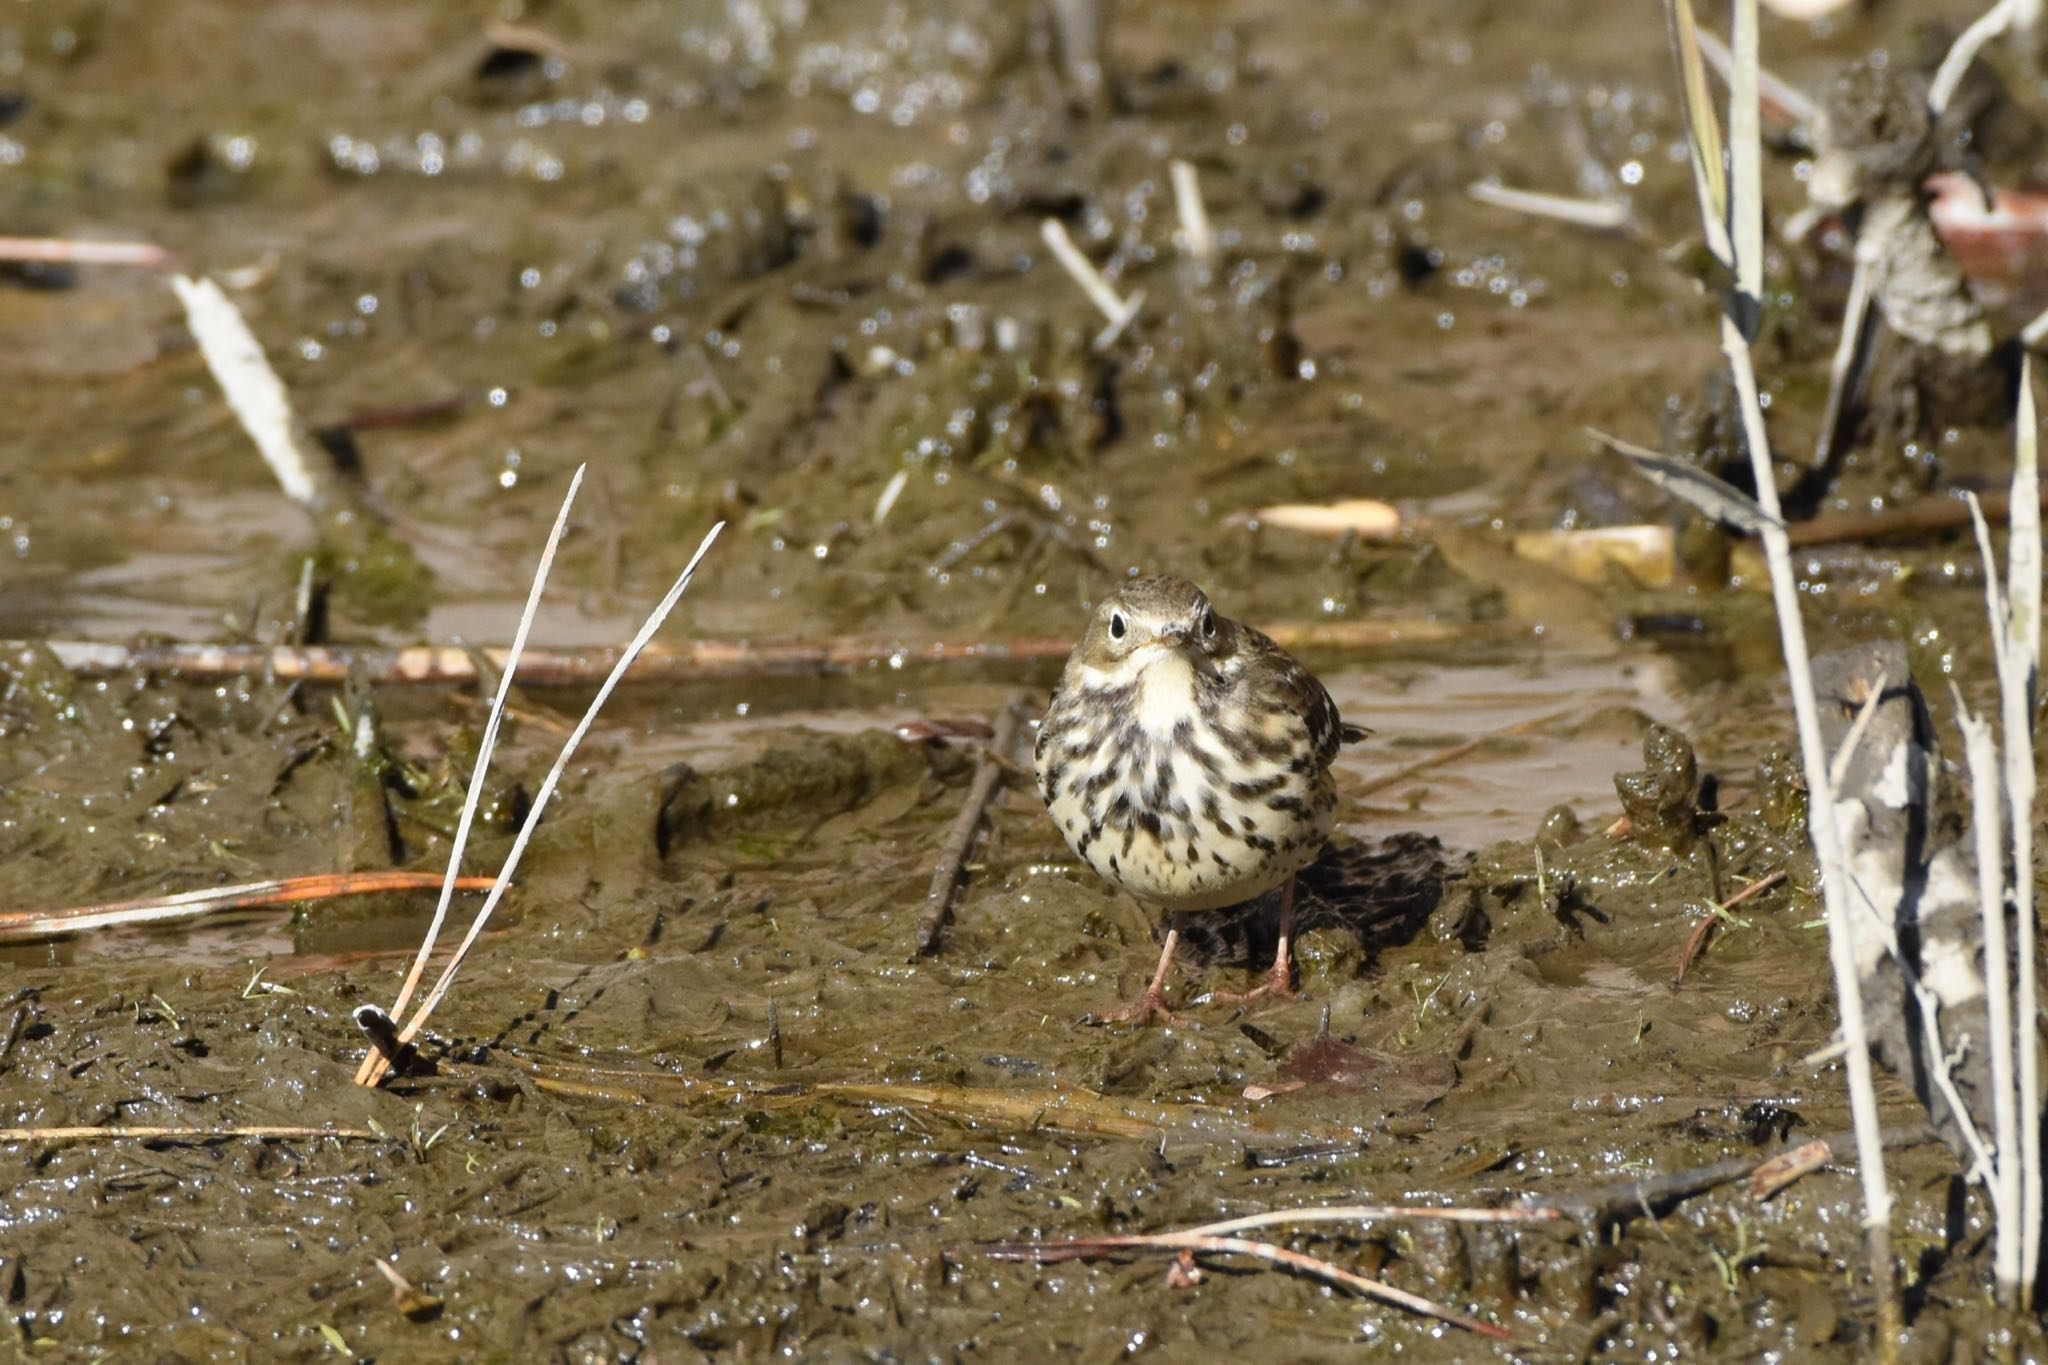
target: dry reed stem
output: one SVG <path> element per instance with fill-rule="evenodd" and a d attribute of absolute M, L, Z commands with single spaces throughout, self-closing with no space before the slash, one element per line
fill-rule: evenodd
<path fill-rule="evenodd" d="M 1719 126 L 1705 96 L 1696 24 L 1688 0 L 1666 0 L 1682 75 L 1696 186 L 1709 245 L 1736 277 L 1721 320 L 1722 347 L 1734 377 L 1760 506 L 1771 523 L 1761 528 L 1809 793 L 1808 827 L 1822 871 L 1830 957 L 1847 1051 L 1845 1059 L 1858 1156 L 1869 1270 L 1879 1311 L 1879 1349 L 1885 1360 L 1895 1357 L 1902 1321 L 1890 1246 L 1891 1197 L 1885 1177 L 1874 1077 L 1849 915 L 1848 869 L 1839 834 L 1805 632 L 1750 346 L 1760 310 L 1763 280 L 1758 24 L 1757 0 L 1734 0 L 1731 49 L 1728 176 L 1721 176 Z"/>
<path fill-rule="evenodd" d="M 572 477 L 531 580 L 528 596 L 503 665 L 475 758 L 469 786 L 450 848 L 447 866 L 437 903 L 419 948 L 389 1012 L 393 1018 L 400 1018 L 416 991 L 443 928 L 477 809 L 481 804 L 484 787 L 514 677 L 587 465 L 580 464 Z M 357 1084 L 369 1084 L 381 1055 L 373 1051 L 362 1063 L 356 1075 Z"/>
<path fill-rule="evenodd" d="M 401 1046 L 412 1043 L 450 989 L 468 955 L 508 888 L 518 865 L 570 761 L 628 668 L 668 617 L 688 587 L 698 567 L 725 526 L 720 521 L 707 533 L 687 565 L 623 651 L 565 744 L 542 783 L 491 890 L 455 952 L 424 999 L 396 1037 Z M 390 1058 L 377 1051 L 359 1074 L 359 1084 L 377 1085 L 390 1068 Z"/>

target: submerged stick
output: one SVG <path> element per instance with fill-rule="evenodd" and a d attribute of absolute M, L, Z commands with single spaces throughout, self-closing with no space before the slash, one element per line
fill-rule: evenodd
<path fill-rule="evenodd" d="M 943 843 L 927 895 L 925 909 L 918 928 L 918 952 L 926 957 L 938 951 L 945 926 L 949 922 L 956 891 L 977 832 L 1005 778 L 1005 764 L 1021 723 L 1021 696 L 1006 703 L 997 721 L 993 736 L 979 756 L 966 801 Z"/>
<path fill-rule="evenodd" d="M 1456 1312 L 1424 1297 L 1342 1268 L 1327 1260 L 1262 1241 L 1179 1232 L 1095 1238 L 1065 1243 L 1003 1243 L 981 1248 L 992 1259 L 1045 1263 L 1133 1252 L 1181 1251 L 1252 1257 L 1489 1338 L 1506 1341 L 1513 1338 L 1505 1329 Z"/>
<path fill-rule="evenodd" d="M 417 646 L 395 649 L 336 646 L 263 646 L 222 643 L 111 643 L 75 640 L 0 641 L 0 657 L 46 649 L 72 674 L 94 676 L 134 670 L 162 671 L 195 681 L 264 674 L 281 682 L 343 683 L 356 669 L 372 685 L 465 685 L 479 680 L 478 653 L 494 671 L 503 671 L 510 652 L 500 646 L 473 651 L 453 646 Z M 1034 663 L 1066 659 L 1076 643 L 1070 636 L 1027 636 L 978 641 L 923 641 L 844 637 L 815 641 L 694 641 L 671 647 L 650 644 L 633 662 L 625 681 L 639 684 L 714 678 L 833 675 L 868 669 L 901 669 L 916 665 Z M 1341 651 L 1463 639 L 1497 630 L 1493 625 L 1417 618 L 1273 623 L 1260 628 L 1286 649 Z M 571 650 L 533 648 L 526 651 L 520 677 L 522 688 L 595 686 L 616 666 L 620 651 L 610 648 Z"/>
<path fill-rule="evenodd" d="M 296 903 L 388 892 L 432 889 L 443 881 L 439 874 L 405 871 L 308 875 L 48 911 L 0 911 L 0 943 L 31 942 L 100 928 L 168 922 L 239 910 L 276 907 Z M 456 878 L 455 890 L 488 890 L 492 882 L 488 877 Z"/>

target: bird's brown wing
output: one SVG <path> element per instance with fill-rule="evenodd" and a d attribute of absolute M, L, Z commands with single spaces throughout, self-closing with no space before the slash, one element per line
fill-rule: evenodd
<path fill-rule="evenodd" d="M 1245 646 L 1253 653 L 1253 667 L 1272 679 L 1272 686 L 1291 701 L 1293 708 L 1306 719 L 1312 746 L 1319 764 L 1326 766 L 1333 760 L 1341 744 L 1360 741 L 1371 733 L 1363 727 L 1344 722 L 1333 699 L 1318 678 L 1273 640 L 1253 627 L 1241 626 Z"/>

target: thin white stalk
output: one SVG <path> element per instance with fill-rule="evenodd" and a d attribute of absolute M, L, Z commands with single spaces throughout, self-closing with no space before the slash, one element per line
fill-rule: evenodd
<path fill-rule="evenodd" d="M 1127 300 L 1120 296 L 1111 284 L 1073 242 L 1063 223 L 1056 219 L 1048 218 L 1041 223 L 1041 235 L 1058 263 L 1077 283 L 1107 320 L 1107 325 L 1092 342 L 1096 351 L 1104 350 L 1114 343 L 1136 316 L 1144 298 L 1144 291 L 1138 291 Z"/>
<path fill-rule="evenodd" d="M 1169 166 L 1170 178 L 1180 227 L 1179 242 L 1185 252 L 1194 260 L 1206 264 L 1214 259 L 1218 247 L 1202 196 L 1196 166 L 1183 159 L 1174 159 Z"/>
<path fill-rule="evenodd" d="M 2022 328 L 2019 335 L 2023 347 L 2028 350 L 2040 347 L 2044 342 L 2048 342 L 2048 311 L 2043 311 Z"/>
<path fill-rule="evenodd" d="M 1760 67 L 1757 0 L 1735 0 L 1731 47 L 1734 60 L 1730 99 L 1731 176 L 1727 238 L 1733 250 L 1737 294 L 1722 319 L 1722 343 L 1735 378 L 1759 503 L 1772 522 L 1762 532 L 1808 790 L 1809 830 L 1821 868 L 1830 957 L 1847 1053 L 1845 1059 L 1872 1277 L 1888 1342 L 1898 1314 L 1889 1249 L 1891 1197 L 1885 1175 L 1880 1120 L 1849 912 L 1849 872 L 1840 837 L 1789 540 L 1782 526 L 1782 513 L 1746 327 L 1753 326 L 1762 288 L 1761 142 L 1757 73 Z"/>
<path fill-rule="evenodd" d="M 2036 766 L 2033 725 L 2039 691 L 2044 564 L 2040 510 L 2039 433 L 2030 360 L 2023 358 L 2016 423 L 2016 464 L 2009 516 L 2008 564 L 2009 676 L 2001 678 L 2002 722 L 2007 798 L 2012 813 L 2013 889 L 2016 940 L 2024 948 L 2018 955 L 2015 1007 L 2022 1026 L 2017 1035 L 2023 1172 L 2021 1216 L 2023 1235 L 2021 1284 L 2029 1290 L 2037 1282 L 2041 1250 L 2044 1174 L 2041 1148 L 2042 1094 L 2040 1070 L 2038 986 L 2034 947 L 2037 941 L 2037 915 L 2033 875 L 2033 849 Z"/>
<path fill-rule="evenodd" d="M 494 885 L 447 966 L 399 1034 L 400 1044 L 412 1042 L 452 985 L 459 970 L 506 891 L 527 846 L 570 761 L 620 680 L 668 617 L 690 583 L 696 569 L 725 526 L 720 521 L 707 534 L 675 582 L 621 654 L 566 742 L 542 784 Z"/>
<path fill-rule="evenodd" d="M 1929 106 L 1937 116 L 1943 113 L 1978 55 L 1987 44 L 2007 31 L 2022 14 L 2022 0 L 1998 0 L 1995 4 L 1960 34 L 1944 57 L 1929 86 L 1928 96 Z"/>
<path fill-rule="evenodd" d="M 1759 69 L 1759 88 L 1761 96 L 1780 111 L 1803 136 L 1810 137 L 1822 116 L 1818 103 L 1799 89 L 1768 70 Z M 1706 61 L 1725 82 L 1729 81 L 1733 60 L 1727 48 L 1709 30 L 1698 31 L 1698 45 Z"/>
<path fill-rule="evenodd" d="M 2017 1306 L 2022 1287 L 2021 1159 L 2015 1073 L 2011 972 L 2006 925 L 2005 847 L 1998 748 L 1989 724 L 1971 714 L 1957 695 L 1956 704 L 1972 785 L 1972 810 L 1982 931 L 1995 1154 L 1986 1184 L 1995 1185 L 1994 1272 L 2000 1299 L 2007 1307 Z"/>
<path fill-rule="evenodd" d="M 1480 181 L 1467 186 L 1468 196 L 1479 202 L 1509 211 L 1545 218 L 1599 231 L 1618 231 L 1631 225 L 1633 215 L 1628 205 L 1617 200 L 1585 199 L 1511 188 L 1492 181 Z"/>
<path fill-rule="evenodd" d="M 171 284 L 185 310 L 189 328 L 232 411 L 261 454 L 285 494 L 303 507 L 314 508 L 318 500 L 318 485 L 306 453 L 298 438 L 298 425 L 285 388 L 238 308 L 211 279 L 172 275 Z"/>
<path fill-rule="evenodd" d="M 581 464 L 574 473 L 531 580 L 529 593 L 508 651 L 482 733 L 466 798 L 458 819 L 439 898 L 417 955 L 389 1012 L 393 1018 L 401 1017 L 417 988 L 446 919 L 477 809 L 480 805 L 506 705 L 520 658 L 539 608 L 545 586 L 587 467 Z"/>

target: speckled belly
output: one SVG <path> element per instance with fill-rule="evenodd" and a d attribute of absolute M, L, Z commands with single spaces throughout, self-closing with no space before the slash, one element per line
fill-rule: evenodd
<path fill-rule="evenodd" d="M 1304 757 L 1284 762 L 1224 743 L 1218 733 L 1188 721 L 1164 738 L 1142 731 L 1104 734 L 1082 723 L 1053 736 L 1040 760 L 1041 788 L 1049 810 L 1072 849 L 1105 879 L 1149 903 L 1177 911 L 1215 909 L 1240 904 L 1278 885 L 1313 860 L 1329 835 L 1335 808 L 1334 785 L 1327 771 L 1307 759 L 1307 741 L 1287 746 Z"/>

